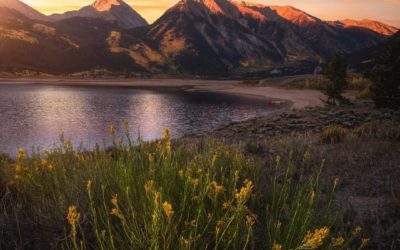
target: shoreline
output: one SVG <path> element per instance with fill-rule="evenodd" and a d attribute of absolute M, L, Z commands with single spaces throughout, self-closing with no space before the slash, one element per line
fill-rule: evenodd
<path fill-rule="evenodd" d="M 17 85 L 21 86 L 26 85 L 61 86 L 78 87 L 116 87 L 139 88 L 183 88 L 187 91 L 205 91 L 209 92 L 258 98 L 265 98 L 277 104 L 282 104 L 289 109 L 302 109 L 308 107 L 323 106 L 321 99 L 323 95 L 320 91 L 312 90 L 286 89 L 276 87 L 264 86 L 247 86 L 236 80 L 209 80 L 187 79 L 97 79 L 95 80 L 89 79 L 26 79 L 20 78 L 16 79 L 8 78 L 4 78 L 0 80 L 0 85 Z"/>

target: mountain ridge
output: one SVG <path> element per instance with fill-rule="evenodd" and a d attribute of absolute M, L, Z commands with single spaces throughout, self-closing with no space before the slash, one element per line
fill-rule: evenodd
<path fill-rule="evenodd" d="M 8 8 L 16 10 L 24 15 L 29 18 L 32 19 L 44 21 L 47 20 L 47 16 L 46 16 L 35 9 L 26 4 L 21 1 L 17 0 L 0 0 L 0 7 Z"/>
<path fill-rule="evenodd" d="M 58 21 L 75 17 L 79 17 L 96 18 L 103 19 L 108 21 L 117 23 L 121 28 L 134 28 L 148 25 L 147 21 L 138 13 L 130 6 L 122 0 L 96 0 L 95 2 L 76 11 L 69 11 L 62 14 L 54 14 L 49 16 L 49 21 Z"/>
<path fill-rule="evenodd" d="M 31 32 L 41 32 L 40 42 L 34 46 L 29 44 L 30 52 L 21 44 L 25 41 L 18 40 L 18 45 L 13 52 L 21 54 L 48 53 L 41 43 L 51 42 L 51 47 L 62 50 L 62 46 L 67 46 L 68 50 L 76 51 L 76 58 L 83 63 L 72 64 L 73 58 L 60 52 L 53 52 L 65 55 L 69 64 L 69 72 L 73 70 L 88 70 L 100 67 L 123 71 L 128 70 L 153 74 L 157 73 L 203 75 L 240 75 L 249 72 L 265 72 L 288 65 L 313 65 L 325 60 L 335 52 L 346 54 L 377 45 L 384 41 L 396 28 L 372 21 L 346 21 L 327 22 L 291 6 L 275 6 L 224 0 L 182 0 L 169 9 L 151 25 L 146 24 L 144 18 L 139 25 L 123 24 L 115 19 L 126 17 L 116 15 L 114 11 L 120 8 L 131 11 L 129 6 L 121 0 L 98 0 L 76 12 L 68 12 L 57 18 L 54 15 L 43 21 L 37 20 L 17 29 L 7 25 L 12 22 L 12 14 L 8 22 L 0 22 L 0 29 L 5 31 L 0 36 L 0 43 L 3 39 L 12 45 L 12 39 L 35 37 Z M 20 64 L 24 67 L 40 68 L 44 71 L 48 70 L 43 63 L 38 66 L 33 59 L 29 63 Z M 9 58 L 13 57 L 8 51 L 0 51 L 0 57 L 4 54 Z M 63 43 L 66 38 L 72 42 L 68 46 Z M 7 60 L 2 60 L 1 66 L 7 66 Z M 59 61 L 54 61 L 52 65 L 62 65 Z M 44 33 L 51 31 L 46 39 Z M 17 0 L 0 0 L 7 1 L 20 2 Z M 56 71 L 62 70 L 61 66 L 57 67 Z"/>

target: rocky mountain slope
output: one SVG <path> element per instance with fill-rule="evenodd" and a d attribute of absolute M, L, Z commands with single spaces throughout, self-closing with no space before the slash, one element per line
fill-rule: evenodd
<path fill-rule="evenodd" d="M 394 46 L 400 43 L 400 31 L 399 31 L 387 39 L 383 42 L 371 47 L 358 51 L 351 53 L 346 56 L 347 62 L 353 69 L 360 71 L 367 72 L 373 68 L 375 63 L 375 59 L 379 57 L 384 51 L 386 46 Z"/>
<path fill-rule="evenodd" d="M 114 22 L 122 28 L 133 28 L 148 25 L 146 20 L 142 17 L 126 3 L 121 0 L 96 0 L 93 4 L 88 6 L 84 7 L 77 11 L 70 11 L 63 14 L 54 14 L 49 17 L 49 20 L 53 21 L 57 21 L 67 19 L 74 17 L 78 17 L 97 18 L 106 20 L 110 22 Z"/>
<path fill-rule="evenodd" d="M 388 36 L 392 35 L 398 31 L 398 28 L 384 24 L 380 22 L 375 21 L 366 19 L 360 20 L 356 20 L 346 19 L 339 22 L 346 27 L 358 27 L 363 28 L 374 31 L 377 33 Z"/>
<path fill-rule="evenodd" d="M 28 18 L 35 20 L 45 20 L 48 18 L 47 17 L 38 11 L 24 3 L 18 0 L 0 0 L 0 7 L 6 8 L 13 9 L 19 12 Z"/>
<path fill-rule="evenodd" d="M 74 72 L 98 68 L 106 68 L 117 71 L 128 70 L 142 70 L 127 55 L 111 53 L 104 42 L 110 30 L 119 28 L 105 21 L 101 22 L 98 20 L 79 18 L 71 19 L 54 23 L 48 23 L 32 20 L 26 17 L 17 11 L 6 8 L 0 8 L 0 71 L 7 71 L 11 72 L 27 70 L 57 74 Z"/>
<path fill-rule="evenodd" d="M 13 2 L 1 10 L 8 16 L 0 21 L 0 60 L 2 68 L 13 67 L 26 68 L 51 72 L 62 72 L 81 71 L 96 68 L 105 68 L 110 70 L 155 73 L 225 76 L 247 74 L 247 72 L 264 72 L 294 64 L 298 67 L 306 63 L 322 61 L 334 53 L 339 52 L 345 54 L 375 46 L 381 43 L 398 29 L 377 22 L 367 21 L 346 21 L 327 22 L 290 6 L 273 6 L 225 0 L 181 0 L 151 25 L 147 25 L 146 21 L 122 0 L 98 0 L 91 5 L 80 10 L 33 21 L 24 11 L 13 8 L 19 0 L 0 0 L 0 2 Z"/>
<path fill-rule="evenodd" d="M 382 34 L 373 30 L 362 27 L 340 25 L 336 23 L 325 22 L 302 11 L 289 6 L 268 6 L 243 2 L 234 2 L 226 0 L 182 0 L 170 9 L 159 19 L 145 30 L 142 41 L 133 46 L 123 47 L 119 46 L 117 51 L 127 53 L 134 57 L 142 53 L 141 64 L 145 67 L 151 64 L 153 70 L 155 64 L 173 71 L 201 74 L 206 73 L 257 70 L 264 70 L 275 66 L 298 61 L 321 61 L 336 52 L 345 53 L 373 46 L 381 42 L 389 33 L 388 29 Z M 149 55 L 142 55 L 145 47 Z M 121 34 L 121 40 L 130 34 Z"/>

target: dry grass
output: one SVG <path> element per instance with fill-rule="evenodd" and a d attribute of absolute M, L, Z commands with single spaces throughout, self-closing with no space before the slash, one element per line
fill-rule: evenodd
<path fill-rule="evenodd" d="M 15 160 L 3 159 L 0 164 L 1 220 L 6 222 L 0 227 L 0 244 L 1 248 L 80 249 L 325 249 L 358 248 L 365 234 L 361 232 L 352 233 L 355 229 L 353 222 L 341 216 L 340 211 L 333 212 L 333 203 L 338 181 L 332 181 L 322 190 L 321 175 L 324 165 L 314 159 L 308 147 L 300 140 L 292 144 L 278 143 L 281 152 L 272 156 L 267 168 L 263 168 L 257 160 L 243 154 L 237 145 L 228 146 L 207 140 L 190 143 L 176 143 L 172 145 L 167 131 L 163 140 L 151 143 L 138 141 L 136 145 L 128 138 L 126 144 L 114 139 L 114 148 L 107 151 L 97 149 L 91 152 L 73 149 L 70 140 L 63 140 L 60 147 L 47 152 L 34 152 L 30 154 L 21 149 Z M 114 135 L 113 127 L 109 132 Z"/>
<path fill-rule="evenodd" d="M 323 143 L 330 144 L 328 143 L 333 144 L 341 142 L 345 139 L 347 132 L 347 130 L 343 127 L 340 125 L 338 125 L 334 124 L 336 125 L 331 125 L 323 129 L 322 133 L 321 134 L 321 140 Z"/>

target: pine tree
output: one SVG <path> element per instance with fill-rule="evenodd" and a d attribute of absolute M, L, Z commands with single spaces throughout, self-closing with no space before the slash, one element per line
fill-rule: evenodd
<path fill-rule="evenodd" d="M 374 95 L 373 98 L 377 107 L 381 107 L 392 108 L 396 109 L 400 108 L 400 39 L 398 35 L 397 39 L 393 38 L 386 46 L 384 51 L 380 57 L 376 59 L 376 64 L 370 75 L 369 74 L 370 78 L 373 82 L 372 91 Z"/>
<path fill-rule="evenodd" d="M 349 101 L 342 95 L 344 91 L 348 84 L 346 79 L 347 75 L 347 65 L 344 63 L 339 54 L 335 54 L 327 64 L 324 69 L 323 75 L 328 79 L 329 79 L 329 83 L 325 87 L 323 91 L 328 98 L 325 102 L 330 105 L 335 105 L 342 102 Z"/>

